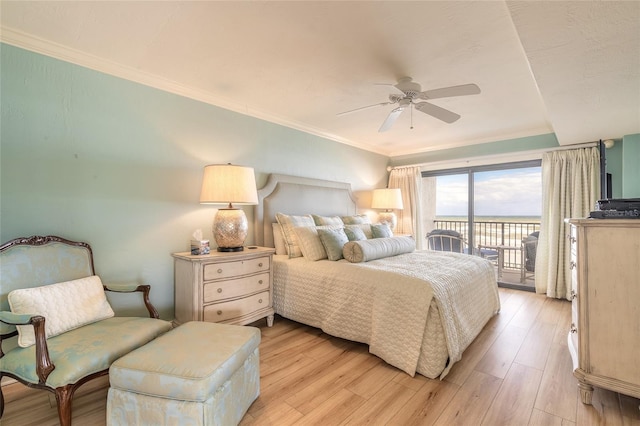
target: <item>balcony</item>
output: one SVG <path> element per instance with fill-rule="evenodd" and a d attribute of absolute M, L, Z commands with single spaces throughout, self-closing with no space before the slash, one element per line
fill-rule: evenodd
<path fill-rule="evenodd" d="M 473 238 L 474 252 L 481 253 L 480 248 L 485 255 L 496 263 L 499 283 L 506 287 L 512 287 L 525 288 L 531 290 L 535 288 L 533 275 L 525 270 L 522 240 L 534 232 L 539 231 L 540 226 L 539 222 L 490 221 L 473 221 L 474 233 Z M 454 230 L 462 234 L 465 240 L 469 242 L 468 222 L 463 220 L 441 220 L 435 219 L 433 223 L 433 229 L 441 229 Z"/>

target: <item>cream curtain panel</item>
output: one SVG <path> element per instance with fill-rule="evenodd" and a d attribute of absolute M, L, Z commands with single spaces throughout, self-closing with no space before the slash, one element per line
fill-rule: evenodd
<path fill-rule="evenodd" d="M 388 187 L 391 188 L 398 188 L 401 190 L 403 202 L 403 210 L 397 211 L 398 222 L 395 233 L 400 234 L 408 234 L 412 235 L 416 241 L 416 249 L 422 249 L 424 245 L 422 236 L 423 232 L 423 227 L 421 221 L 421 204 L 420 199 L 422 179 L 420 167 L 404 167 L 391 170 Z"/>
<path fill-rule="evenodd" d="M 536 257 L 535 278 L 536 293 L 546 293 L 548 297 L 569 299 L 571 287 L 571 272 L 568 266 L 570 258 L 570 245 L 568 240 L 569 226 L 564 222 L 564 218 L 585 218 L 594 209 L 600 193 L 600 174 L 599 151 L 598 147 L 592 147 L 562 151 L 554 151 L 543 154 L 542 163 L 542 179 L 543 201 L 539 239 Z"/>

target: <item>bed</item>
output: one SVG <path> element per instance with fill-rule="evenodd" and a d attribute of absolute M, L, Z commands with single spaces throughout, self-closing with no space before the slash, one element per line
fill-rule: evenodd
<path fill-rule="evenodd" d="M 367 344 L 371 353 L 412 376 L 418 373 L 430 378 L 443 378 L 488 321 L 500 308 L 495 272 L 492 263 L 479 257 L 456 253 L 414 250 L 400 254 L 357 263 L 344 260 L 317 260 L 280 254 L 274 255 L 274 311 L 283 317 L 321 329 L 330 335 Z M 278 212 L 289 215 L 356 216 L 356 203 L 349 184 L 345 183 L 276 174 L 272 174 L 263 188 L 258 191 L 259 201 L 254 213 L 256 244 L 275 248 L 279 239 L 274 237 L 274 226 Z M 410 237 L 394 237 L 391 242 Z"/>

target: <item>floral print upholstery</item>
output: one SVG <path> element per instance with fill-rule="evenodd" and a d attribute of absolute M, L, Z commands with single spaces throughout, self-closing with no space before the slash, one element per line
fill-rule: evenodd
<path fill-rule="evenodd" d="M 107 369 L 112 362 L 145 343 L 150 341 L 171 329 L 171 322 L 149 318 L 127 317 L 113 317 L 72 330 L 55 337 L 47 339 L 49 354 L 52 362 L 56 367 L 47 379 L 46 385 L 54 388 L 76 382 L 87 375 Z M 4 357 L 0 359 L 0 368 L 4 371 L 9 371 L 26 381 L 32 383 L 38 383 L 38 379 L 35 369 L 35 345 L 25 348 L 16 348 L 6 353 Z"/>
<path fill-rule="evenodd" d="M 258 328 L 203 322 L 188 322 L 131 353 L 113 363 L 110 369 L 110 385 L 107 410 L 107 425 L 147 424 L 162 425 L 170 424 L 183 425 L 225 425 L 238 424 L 251 404 L 259 396 L 259 354 L 260 332 Z"/>

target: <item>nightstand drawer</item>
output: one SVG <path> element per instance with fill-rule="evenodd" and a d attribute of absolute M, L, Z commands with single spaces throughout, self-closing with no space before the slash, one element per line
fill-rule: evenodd
<path fill-rule="evenodd" d="M 190 321 L 223 322 L 229 324 L 243 325 L 252 323 L 262 318 L 266 318 L 268 327 L 273 326 L 274 315 L 272 291 L 273 280 L 272 259 L 275 249 L 264 247 L 257 247 L 239 252 L 220 252 L 214 251 L 207 255 L 191 255 L 190 252 L 174 253 L 175 287 L 175 315 L 174 324 L 178 325 Z"/>
<path fill-rule="evenodd" d="M 210 282 L 204 285 L 204 293 L 203 298 L 206 303 L 233 298 L 270 289 L 270 276 L 269 272 L 231 280 Z"/>
<path fill-rule="evenodd" d="M 268 256 L 239 261 L 225 262 L 220 262 L 212 264 L 204 264 L 203 269 L 204 281 L 233 277 L 267 271 L 270 269 L 270 257 Z"/>
<path fill-rule="evenodd" d="M 203 321 L 219 322 L 241 317 L 245 315 L 253 313 L 258 310 L 264 308 L 268 308 L 270 305 L 270 293 L 266 291 L 246 298 L 204 306 Z"/>

